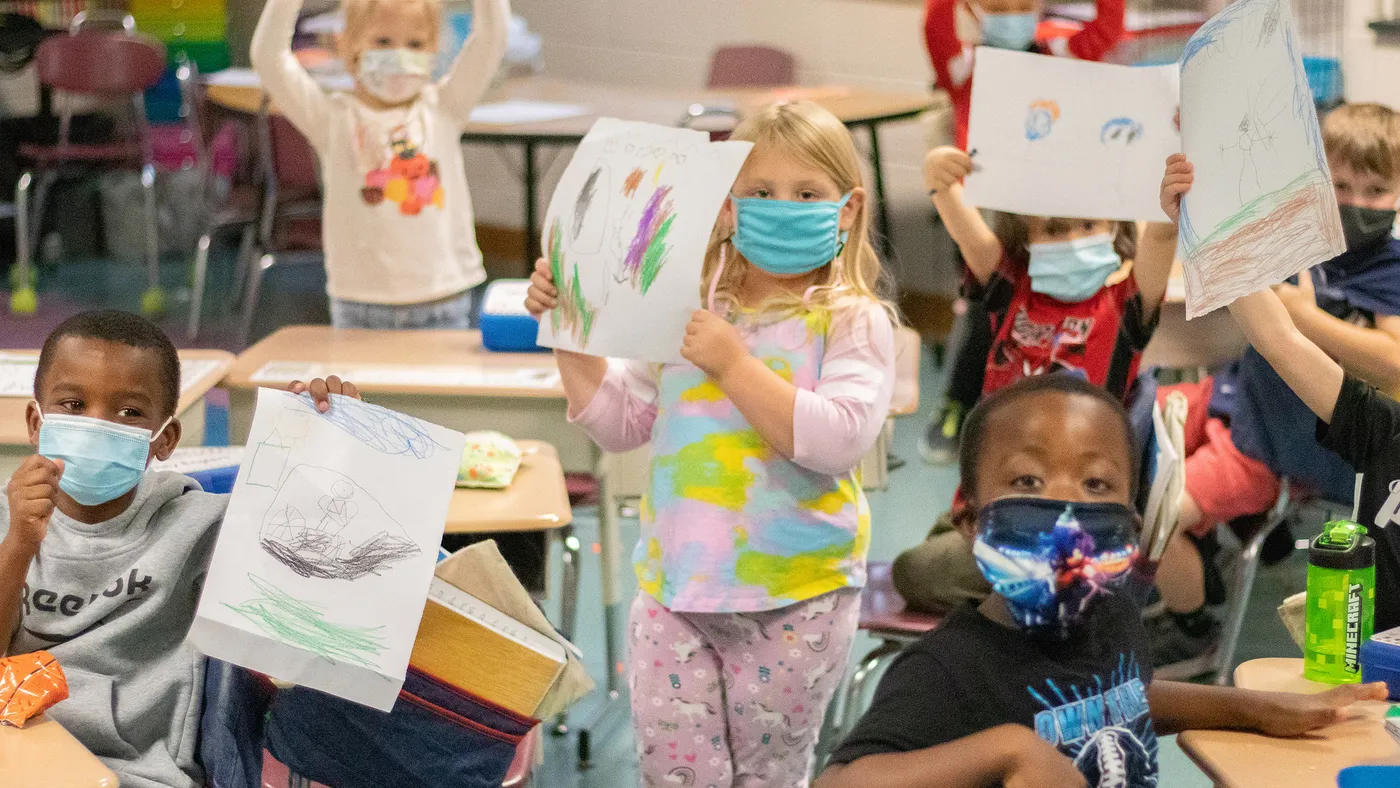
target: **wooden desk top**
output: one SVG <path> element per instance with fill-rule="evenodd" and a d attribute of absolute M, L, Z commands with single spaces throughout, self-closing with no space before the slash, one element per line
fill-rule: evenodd
<path fill-rule="evenodd" d="M 42 716 L 29 721 L 23 729 L 0 724 L 0 784 L 8 788 L 118 788 L 117 777 L 56 721 Z"/>
<path fill-rule="evenodd" d="M 1294 739 L 1278 739 L 1250 733 L 1227 731 L 1188 731 L 1178 736 L 1180 747 L 1217 785 L 1226 788 L 1335 788 L 1338 772 L 1350 766 L 1388 761 L 1400 754 L 1400 746 L 1385 732 L 1383 718 L 1389 704 L 1372 702 L 1358 705 L 1353 718 L 1305 737 Z M 1235 671 L 1235 685 L 1247 689 L 1294 692 L 1310 694 L 1328 690 L 1330 686 L 1302 679 L 1302 659 L 1269 658 L 1252 660 L 1241 665 Z"/>
<path fill-rule="evenodd" d="M 218 350 L 180 350 L 179 356 L 183 363 L 203 361 L 216 362 L 204 366 L 200 375 L 192 380 L 182 380 L 182 389 L 177 409 L 177 415 L 182 414 L 198 401 L 223 378 L 234 361 L 233 354 Z M 29 444 L 28 433 L 24 414 L 31 397 L 0 397 L 0 444 L 17 445 Z M 13 350 L 0 353 L 38 355 L 38 350 Z"/>
<path fill-rule="evenodd" d="M 581 139 L 600 116 L 675 126 L 686 116 L 688 107 L 696 103 L 714 107 L 726 106 L 740 112 L 780 100 L 807 98 L 825 107 L 847 124 L 857 124 L 913 117 L 934 106 L 936 97 L 930 92 L 892 92 L 845 86 L 799 87 L 770 90 L 672 90 L 639 88 L 581 82 L 545 76 L 534 76 L 510 80 L 486 96 L 480 104 L 508 101 L 543 101 L 586 106 L 589 111 L 583 115 L 544 122 L 507 125 L 475 123 L 466 127 L 465 134 L 481 139 L 526 137 L 561 141 Z M 207 84 L 205 89 L 208 100 L 225 108 L 244 113 L 257 113 L 262 106 L 262 90 L 255 84 Z"/>
<path fill-rule="evenodd" d="M 572 523 L 572 514 L 563 473 L 555 448 L 546 442 L 523 440 L 518 442 L 523 452 L 522 464 L 510 487 L 504 490 L 457 488 L 450 503 L 445 532 L 451 534 L 510 531 L 538 531 L 560 528 Z"/>
<path fill-rule="evenodd" d="M 366 394 L 425 394 L 465 396 L 563 399 L 564 390 L 557 380 L 557 367 L 551 353 L 494 353 L 483 348 L 479 331 L 381 331 L 361 329 L 336 329 L 326 326 L 295 326 L 283 328 L 248 349 L 235 360 L 224 383 L 230 388 L 285 387 L 293 378 L 252 379 L 269 362 L 300 362 L 318 365 L 317 374 L 337 374 L 354 382 Z M 554 380 L 551 386 L 523 386 L 510 383 L 512 373 Z M 445 377 L 461 372 L 462 383 L 444 383 L 421 377 L 425 374 L 439 373 Z"/>

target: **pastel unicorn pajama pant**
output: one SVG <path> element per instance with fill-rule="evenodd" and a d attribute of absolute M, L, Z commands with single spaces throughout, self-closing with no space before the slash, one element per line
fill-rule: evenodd
<path fill-rule="evenodd" d="M 681 613 L 668 610 L 649 594 L 640 591 L 632 605 L 629 621 L 631 703 L 644 787 L 745 788 L 752 786 L 806 787 L 824 714 L 844 674 L 858 622 L 860 589 L 846 588 L 776 610 L 751 613 Z"/>

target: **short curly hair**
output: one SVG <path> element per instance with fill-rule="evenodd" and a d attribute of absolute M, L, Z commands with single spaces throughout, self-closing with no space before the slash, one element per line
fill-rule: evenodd
<path fill-rule="evenodd" d="M 180 361 L 175 347 L 163 331 L 152 322 L 136 314 L 115 310 L 102 310 L 81 313 L 66 320 L 51 332 L 45 341 L 40 354 L 34 381 L 34 395 L 38 400 L 44 379 L 61 340 L 70 337 L 98 339 L 154 352 L 158 358 L 157 370 L 162 398 L 162 416 L 174 416 L 178 403 L 180 387 Z"/>

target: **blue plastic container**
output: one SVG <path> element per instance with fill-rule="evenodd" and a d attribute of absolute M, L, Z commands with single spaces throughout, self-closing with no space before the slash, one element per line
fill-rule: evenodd
<path fill-rule="evenodd" d="M 529 352 L 547 350 L 536 345 L 539 323 L 525 310 L 524 301 L 530 281 L 523 279 L 502 279 L 491 283 L 487 288 L 484 296 L 479 323 L 483 344 L 489 350 L 499 352 Z"/>
<path fill-rule="evenodd" d="M 1400 766 L 1354 766 L 1341 771 L 1338 776 L 1338 788 L 1394 788 L 1400 784 Z"/>
<path fill-rule="evenodd" d="M 1314 95 L 1315 102 L 1320 105 L 1328 105 L 1342 101 L 1343 97 L 1341 62 L 1336 58 L 1312 56 L 1303 56 L 1303 64 L 1307 80 Z"/>
<path fill-rule="evenodd" d="M 1387 684 L 1391 701 L 1400 699 L 1400 628 L 1395 628 L 1374 635 L 1362 645 L 1359 656 L 1362 672 L 1362 680 L 1367 683 L 1379 681 L 1383 681 Z"/>

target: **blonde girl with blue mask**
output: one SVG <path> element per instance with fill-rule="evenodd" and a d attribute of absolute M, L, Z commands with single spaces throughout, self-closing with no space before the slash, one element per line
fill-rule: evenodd
<path fill-rule="evenodd" d="M 692 316 L 681 351 L 685 361 L 660 367 L 556 351 L 572 418 L 607 452 L 629 451 L 650 442 L 651 470 L 634 561 L 640 588 L 631 610 L 628 632 L 632 707 L 644 785 L 806 785 L 824 711 L 843 675 L 856 629 L 869 535 L 868 507 L 852 470 L 874 442 L 889 412 L 895 355 L 892 314 L 877 292 L 882 269 L 868 239 L 868 204 L 852 139 L 838 119 L 812 103 L 775 104 L 748 117 L 732 136 L 755 144 L 716 223 L 698 284 L 707 307 Z M 536 316 L 556 306 L 557 293 L 544 260 L 534 275 L 527 306 Z"/>

